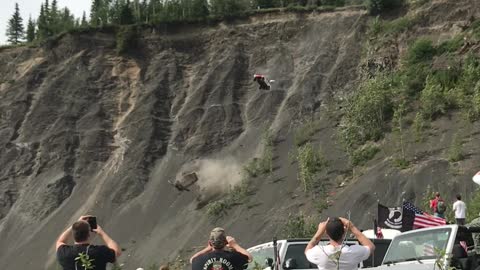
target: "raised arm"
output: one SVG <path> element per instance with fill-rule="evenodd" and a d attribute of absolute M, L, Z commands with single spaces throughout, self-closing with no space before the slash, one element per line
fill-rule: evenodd
<path fill-rule="evenodd" d="M 325 233 L 326 229 L 326 225 L 328 221 L 328 218 L 327 221 L 319 223 L 317 231 L 307 245 L 305 251 L 305 253 L 309 250 L 316 246 L 318 244 L 322 237 Z"/>
<path fill-rule="evenodd" d="M 71 227 L 69 227 L 62 233 L 60 235 L 57 239 L 56 244 L 56 250 L 58 250 L 60 246 L 65 245 L 67 244 L 69 236 L 71 235 Z"/>
<path fill-rule="evenodd" d="M 197 257 L 212 251 L 214 249 L 209 245 L 211 244 L 207 244 L 207 246 L 203 249 L 194 254 L 190 259 L 190 263 L 192 263 L 193 259 Z"/>
<path fill-rule="evenodd" d="M 227 238 L 228 246 L 238 252 L 248 257 L 248 262 L 251 262 L 252 260 L 253 259 L 251 254 L 245 249 L 238 244 L 233 237 L 229 236 L 225 237 Z"/>
<path fill-rule="evenodd" d="M 105 242 L 106 246 L 113 250 L 114 250 L 116 258 L 118 258 L 121 254 L 121 249 L 119 245 L 98 225 L 97 224 L 97 229 L 94 230 L 102 239 Z"/>
<path fill-rule="evenodd" d="M 370 254 L 372 254 L 375 249 L 375 246 L 372 241 L 365 236 L 359 229 L 354 226 L 352 222 L 347 219 L 343 218 L 340 218 L 340 219 L 344 225 L 348 229 L 354 234 L 360 244 L 369 248 L 370 250 Z"/>

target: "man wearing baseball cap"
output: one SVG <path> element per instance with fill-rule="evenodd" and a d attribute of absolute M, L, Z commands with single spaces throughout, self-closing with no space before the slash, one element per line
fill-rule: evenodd
<path fill-rule="evenodd" d="M 246 264 L 252 260 L 252 255 L 238 244 L 233 237 L 227 236 L 224 229 L 217 227 L 211 231 L 207 247 L 193 255 L 190 260 L 192 264 L 192 270 L 241 270 L 245 268 Z"/>

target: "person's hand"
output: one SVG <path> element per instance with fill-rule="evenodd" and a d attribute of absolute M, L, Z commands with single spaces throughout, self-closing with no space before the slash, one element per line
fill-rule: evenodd
<path fill-rule="evenodd" d="M 92 216 L 90 215 L 84 215 L 86 216 L 81 216 L 79 219 L 79 221 L 87 221 L 88 218 Z"/>
<path fill-rule="evenodd" d="M 342 217 L 339 217 L 339 218 L 346 229 L 351 228 L 353 225 L 350 220 L 347 219 Z"/>
<path fill-rule="evenodd" d="M 327 223 L 328 223 L 329 219 L 328 217 L 327 220 L 323 222 L 320 222 L 317 229 L 317 232 L 321 232 L 325 231 Z"/>
<path fill-rule="evenodd" d="M 103 233 L 104 233 L 104 232 L 101 226 L 97 224 L 97 228 L 92 230 L 94 232 L 100 235 Z"/>
<path fill-rule="evenodd" d="M 236 244 L 237 245 L 235 238 L 231 237 L 232 236 L 228 236 L 226 237 L 227 243 L 228 246 L 233 248 Z"/>

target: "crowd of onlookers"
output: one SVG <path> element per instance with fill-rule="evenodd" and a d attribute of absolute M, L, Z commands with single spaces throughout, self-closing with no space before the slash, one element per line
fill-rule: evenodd
<path fill-rule="evenodd" d="M 375 248 L 374 244 L 354 226 L 350 220 L 339 217 L 334 217 L 320 223 L 316 232 L 305 249 L 306 258 L 312 263 L 318 266 L 319 270 L 328 269 L 349 270 L 356 269 L 359 263 L 368 258 Z M 83 216 L 59 236 L 56 243 L 57 260 L 64 270 L 106 270 L 107 263 L 114 263 L 121 254 L 121 248 L 96 222 L 96 218 L 91 216 Z M 190 260 L 192 270 L 242 270 L 252 259 L 252 255 L 245 249 L 241 247 L 233 237 L 227 235 L 224 229 L 218 227 L 211 230 L 207 245 L 204 248 L 193 255 Z M 447 207 L 445 202 L 437 191 L 435 198 L 430 201 L 430 206 L 435 216 L 444 218 Z M 466 205 L 457 194 L 452 210 L 454 211 L 457 224 L 464 225 L 465 219 Z M 348 230 L 358 239 L 359 245 L 343 245 Z M 100 236 L 105 245 L 91 245 L 91 231 Z M 325 234 L 329 239 L 329 244 L 325 246 L 317 245 Z M 69 237 L 73 235 L 74 245 L 67 244 Z M 168 265 L 162 265 L 159 270 L 168 270 Z M 136 270 L 143 270 L 141 267 Z"/>
<path fill-rule="evenodd" d="M 447 210 L 447 205 L 443 198 L 441 197 L 439 192 L 435 192 L 435 197 L 431 200 L 430 201 L 430 207 L 434 215 L 434 216 L 444 218 Z M 456 194 L 456 200 L 453 204 L 452 209 L 454 211 L 456 223 L 459 225 L 465 225 L 466 211 L 466 204 L 463 202 L 460 194 Z"/>
<path fill-rule="evenodd" d="M 355 227 L 348 219 L 334 217 L 320 223 L 317 231 L 308 244 L 305 250 L 305 254 L 308 260 L 317 265 L 319 269 L 332 269 L 334 265 L 339 265 L 339 269 L 355 269 L 359 262 L 368 258 L 375 248 L 374 244 Z M 57 259 L 61 266 L 65 270 L 106 270 L 107 263 L 114 263 L 121 254 L 121 248 L 96 222 L 92 216 L 83 216 L 60 235 L 56 243 Z M 207 245 L 201 250 L 193 255 L 190 260 L 192 270 L 242 270 L 252 260 L 252 256 L 247 250 L 240 246 L 232 236 L 227 235 L 224 229 L 218 227 L 211 230 Z M 357 238 L 360 245 L 347 246 L 343 243 L 348 230 Z M 91 245 L 91 231 L 100 236 L 105 245 Z M 325 234 L 330 240 L 329 245 L 325 246 L 317 245 Z M 74 245 L 67 244 L 69 237 L 73 235 Z M 168 265 L 162 265 L 159 270 L 168 270 Z M 136 270 L 143 270 L 142 267 Z"/>

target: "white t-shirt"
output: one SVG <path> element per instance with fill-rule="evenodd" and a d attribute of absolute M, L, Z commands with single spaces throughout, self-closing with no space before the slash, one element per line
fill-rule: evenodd
<path fill-rule="evenodd" d="M 460 200 L 457 200 L 453 205 L 453 209 L 455 212 L 455 218 L 458 219 L 464 219 L 466 215 L 465 214 L 466 210 L 466 206 L 464 202 Z"/>
<path fill-rule="evenodd" d="M 317 265 L 319 270 L 328 270 L 337 269 L 336 260 L 333 254 L 339 251 L 339 247 L 335 247 L 331 245 L 321 246 L 317 245 L 311 249 L 306 252 L 306 256 L 308 260 L 312 263 Z M 350 246 L 344 246 L 341 251 L 340 255 L 339 264 L 339 270 L 353 270 L 358 269 L 358 265 L 361 261 L 365 260 L 369 257 L 370 253 L 370 249 L 368 247 L 359 245 L 354 245 Z"/>

